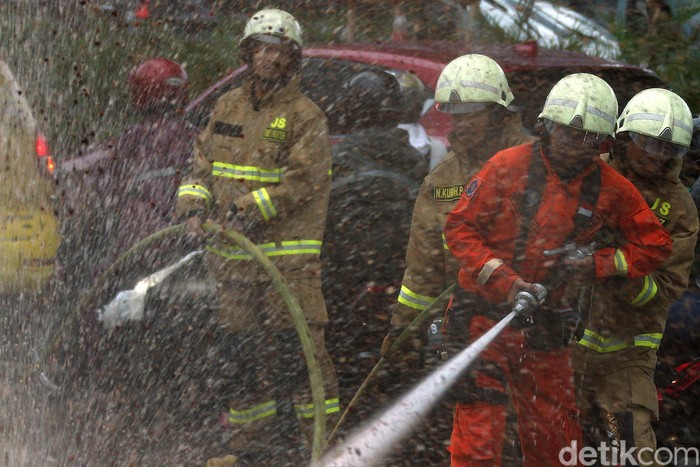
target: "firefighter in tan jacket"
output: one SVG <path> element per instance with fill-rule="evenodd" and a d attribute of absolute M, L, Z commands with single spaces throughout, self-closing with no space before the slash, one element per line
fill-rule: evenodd
<path fill-rule="evenodd" d="M 447 214 L 454 208 L 462 193 L 465 185 L 490 157 L 500 150 L 528 142 L 533 139 L 522 131 L 519 115 L 509 107 L 513 99 L 505 74 L 497 63 L 490 58 L 479 54 L 472 54 L 457 58 L 446 66 L 438 80 L 435 98 L 438 110 L 452 114 L 452 130 L 448 136 L 452 148 L 446 159 L 433 169 L 423 181 L 414 209 L 406 260 L 407 264 L 397 304 L 392 313 L 391 328 L 381 351 L 386 355 L 390 346 L 403 329 L 443 291 L 456 280 L 459 266 L 448 250 L 443 231 Z"/>
<path fill-rule="evenodd" d="M 690 145 L 692 130 L 692 115 L 687 105 L 679 96 L 665 89 L 647 89 L 633 97 L 620 115 L 616 132 L 617 140 L 610 161 L 612 166 L 632 181 L 671 236 L 673 243 L 671 256 L 654 272 L 640 279 L 614 278 L 596 286 L 583 302 L 587 317 L 584 330 L 573 350 L 573 365 L 577 381 L 577 394 L 582 414 L 580 419 L 586 444 L 596 449 L 604 442 L 609 446 L 624 443 L 628 451 L 636 447 L 635 458 L 642 465 L 654 465 L 656 442 L 651 422 L 658 417 L 658 402 L 653 376 L 656 364 L 656 354 L 664 329 L 670 306 L 686 290 L 698 231 L 698 216 L 694 202 L 679 178 L 683 156 Z"/>
<path fill-rule="evenodd" d="M 523 132 L 519 114 L 510 106 L 513 96 L 504 73 L 498 64 L 490 58 L 482 55 L 472 54 L 459 57 L 448 64 L 442 72 L 437 84 L 435 99 L 438 111 L 452 113 L 452 130 L 448 136 L 452 150 L 424 179 L 415 203 L 406 257 L 406 267 L 397 303 L 393 310 L 390 330 L 382 345 L 382 355 L 387 356 L 393 342 L 420 312 L 424 310 L 439 294 L 456 281 L 459 265 L 448 250 L 443 231 L 446 218 L 458 202 L 466 184 L 490 157 L 500 150 L 525 143 L 534 139 Z M 449 438 L 451 425 L 448 418 L 439 422 L 430 421 L 430 443 L 442 443 Z M 406 340 L 403 357 L 413 361 L 418 358 L 413 344 L 420 346 L 420 339 Z M 437 418 L 449 417 L 453 401 L 448 401 L 436 413 Z M 460 332 L 456 329 L 450 329 L 450 334 Z"/>
<path fill-rule="evenodd" d="M 301 57 L 301 28 L 292 16 L 280 10 L 266 9 L 253 15 L 246 26 L 240 48 L 251 73 L 243 86 L 222 96 L 217 103 L 206 128 L 197 139 L 191 178 L 178 189 L 178 210 L 193 231 L 201 233 L 199 223 L 206 218 L 242 233 L 258 245 L 280 270 L 305 313 L 322 367 L 325 386 L 326 414 L 339 412 L 335 371 L 325 347 L 324 326 L 328 318 L 321 290 L 320 255 L 331 183 L 331 158 L 326 119 L 321 110 L 298 90 L 298 73 Z M 311 441 L 314 412 L 303 351 L 286 306 L 263 272 L 240 247 L 218 238 L 208 247 L 207 266 L 212 275 L 218 279 L 219 322 L 232 343 L 228 372 L 231 376 L 226 393 L 227 412 L 221 422 L 233 431 L 231 446 L 242 461 L 259 465 L 278 465 L 291 459 L 300 464 L 309 453 L 299 441 L 299 430 Z"/>

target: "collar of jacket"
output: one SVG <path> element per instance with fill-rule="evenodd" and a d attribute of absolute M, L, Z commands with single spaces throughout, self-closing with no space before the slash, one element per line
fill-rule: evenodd
<path fill-rule="evenodd" d="M 290 102 L 297 97 L 300 84 L 300 78 L 298 74 L 292 77 L 286 85 L 281 88 L 277 88 L 267 91 L 260 100 L 259 105 L 258 103 L 259 108 L 265 108 L 273 105 L 277 103 Z M 250 76 L 243 85 L 243 88 L 247 96 L 252 96 L 252 90 L 254 79 Z"/>
<path fill-rule="evenodd" d="M 612 166 L 630 180 L 634 182 L 638 182 L 649 185 L 653 185 L 672 182 L 680 183 L 680 175 L 682 167 L 682 159 L 678 158 L 671 160 L 662 166 L 660 176 L 651 177 L 640 180 L 636 173 L 630 168 L 628 160 L 625 154 L 615 155 L 611 162 Z"/>

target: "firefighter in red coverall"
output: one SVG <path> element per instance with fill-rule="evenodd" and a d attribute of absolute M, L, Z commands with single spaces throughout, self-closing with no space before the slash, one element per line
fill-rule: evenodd
<path fill-rule="evenodd" d="M 488 330 L 511 309 L 516 293 L 522 290 L 536 291 L 536 282 L 545 286 L 550 296 L 533 317 L 534 325 L 524 320 L 504 330 L 469 370 L 475 386 L 469 397 L 457 405 L 450 448 L 453 465 L 500 465 L 506 418 L 507 390 L 511 396 L 517 412 L 524 467 L 561 465 L 560 450 L 575 441 L 581 444 L 569 357 L 562 321 L 570 307 L 563 293 L 566 283 L 588 284 L 611 276 L 642 277 L 652 271 L 671 253 L 671 239 L 632 184 L 600 160 L 598 145 L 607 137 L 613 135 L 618 103 L 610 86 L 596 76 L 582 73 L 566 76 L 552 88 L 540 116 L 545 126 L 541 141 L 500 151 L 469 181 L 455 209 L 448 215 L 445 227 L 447 244 L 460 265 L 458 284 L 476 298 L 469 304 L 472 312 L 468 336 L 471 342 Z M 545 256 L 544 251 L 557 249 L 570 242 L 585 246 L 595 241 L 603 245 L 594 253 L 577 260 Z M 616 231 L 628 242 L 623 245 L 604 245 L 602 235 L 608 228 Z"/>

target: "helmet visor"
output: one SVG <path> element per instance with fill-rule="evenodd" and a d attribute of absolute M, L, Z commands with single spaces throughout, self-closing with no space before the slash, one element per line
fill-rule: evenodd
<path fill-rule="evenodd" d="M 547 131 L 551 135 L 556 134 L 556 138 L 568 140 L 571 145 L 577 145 L 594 147 L 599 145 L 606 139 L 608 135 L 601 133 L 597 133 L 586 131 L 560 124 L 545 118 L 544 121 L 544 125 Z"/>
<path fill-rule="evenodd" d="M 441 112 L 453 114 L 465 114 L 483 112 L 495 108 L 493 104 L 481 102 L 477 103 L 469 102 L 450 102 L 446 103 L 436 103 L 436 109 Z"/>
<path fill-rule="evenodd" d="M 660 160 L 667 160 L 677 158 L 681 158 L 688 151 L 687 147 L 668 141 L 633 132 L 629 132 L 629 136 L 633 143 L 641 149 L 651 157 Z"/>
<path fill-rule="evenodd" d="M 292 47 L 297 47 L 295 42 L 286 37 L 276 35 L 268 34 L 256 34 L 251 36 L 250 35 L 250 39 L 260 42 L 268 44 L 272 44 L 277 45 L 281 44 L 288 45 Z"/>

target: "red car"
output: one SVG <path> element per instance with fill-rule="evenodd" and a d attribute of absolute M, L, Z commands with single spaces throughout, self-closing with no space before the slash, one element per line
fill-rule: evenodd
<path fill-rule="evenodd" d="M 369 68 L 378 68 L 400 73 L 413 73 L 429 90 L 424 114 L 420 120 L 428 134 L 447 145 L 447 135 L 450 130 L 450 116 L 436 111 L 430 103 L 438 77 L 445 65 L 458 56 L 470 53 L 484 54 L 496 60 L 506 72 L 517 104 L 524 107 L 523 122 L 532 131 L 549 90 L 562 76 L 577 72 L 588 72 L 602 77 L 615 89 L 621 109 L 636 92 L 649 87 L 667 87 L 652 71 L 634 66 L 568 51 L 539 48 L 535 42 L 512 45 L 494 44 L 484 45 L 453 42 L 403 42 L 394 43 L 312 45 L 303 49 L 302 76 L 302 90 L 324 110 L 328 116 L 331 135 L 341 135 L 347 132 L 342 123 L 353 118 L 341 118 L 343 86 L 354 74 Z M 203 128 L 218 96 L 241 84 L 245 69 L 244 65 L 222 78 L 190 102 L 186 110 L 195 124 Z"/>

